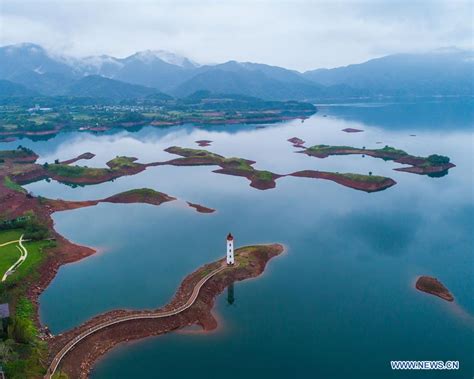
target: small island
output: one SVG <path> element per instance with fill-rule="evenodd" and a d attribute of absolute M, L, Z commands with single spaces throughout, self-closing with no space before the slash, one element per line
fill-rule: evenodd
<path fill-rule="evenodd" d="M 346 128 L 341 130 L 347 133 L 359 133 L 364 131 L 364 130 L 353 128 Z"/>
<path fill-rule="evenodd" d="M 192 203 L 188 201 L 187 200 L 187 203 L 190 207 L 194 208 L 197 212 L 202 213 L 214 213 L 215 211 L 215 209 L 210 208 L 200 205 L 201 204 Z"/>
<path fill-rule="evenodd" d="M 411 155 L 404 151 L 387 145 L 383 148 L 379 149 L 374 149 L 358 148 L 347 146 L 314 145 L 300 152 L 309 156 L 320 158 L 326 158 L 335 155 L 366 155 L 385 160 L 391 160 L 397 163 L 411 165 L 411 167 L 395 168 L 396 171 L 408 172 L 422 175 L 437 176 L 441 176 L 446 173 L 451 168 L 456 166 L 450 162 L 450 158 L 445 156 L 434 154 L 427 157 L 419 157 Z"/>
<path fill-rule="evenodd" d="M 293 147 L 301 148 L 305 147 L 304 146 L 305 141 L 297 137 L 293 137 L 287 140 L 287 141 L 293 144 Z"/>
<path fill-rule="evenodd" d="M 176 198 L 168 195 L 164 193 L 147 188 L 137 189 L 131 190 L 117 194 L 102 200 L 99 202 L 120 203 L 138 203 L 154 205 L 160 205 L 163 203 L 176 200 Z"/>
<path fill-rule="evenodd" d="M 370 193 L 384 190 L 396 184 L 396 183 L 393 179 L 381 176 L 371 175 L 365 175 L 349 173 L 328 172 L 311 170 L 305 170 L 291 173 L 290 176 L 329 180 L 350 188 Z"/>
<path fill-rule="evenodd" d="M 201 147 L 205 147 L 210 146 L 213 141 L 209 140 L 198 140 L 194 142 L 196 143 Z"/>
<path fill-rule="evenodd" d="M 416 282 L 416 288 L 420 291 L 437 296 L 445 300 L 450 302 L 454 301 L 454 297 L 444 285 L 437 279 L 433 277 L 425 276 L 420 276 Z"/>

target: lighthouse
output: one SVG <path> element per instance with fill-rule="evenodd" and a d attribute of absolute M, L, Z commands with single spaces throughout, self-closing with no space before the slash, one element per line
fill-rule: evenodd
<path fill-rule="evenodd" d="M 234 263 L 234 249 L 233 242 L 234 238 L 230 232 L 227 237 L 227 244 L 226 261 L 228 265 L 233 265 Z"/>

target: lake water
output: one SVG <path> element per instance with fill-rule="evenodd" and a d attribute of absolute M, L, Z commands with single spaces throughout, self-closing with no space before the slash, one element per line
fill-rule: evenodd
<path fill-rule="evenodd" d="M 276 189 L 261 191 L 249 187 L 247 179 L 211 173 L 215 167 L 154 167 L 135 176 L 77 189 L 46 180 L 26 186 L 34 194 L 67 199 L 97 199 L 129 189 L 151 187 L 181 199 L 158 207 L 140 204 L 109 204 L 54 214 L 57 231 L 73 241 L 98 248 L 100 253 L 79 262 L 62 267 L 40 299 L 41 320 L 55 333 L 62 332 L 99 313 L 116 308 L 154 308 L 167 302 L 185 276 L 201 265 L 224 256 L 226 233 L 233 232 L 237 246 L 278 241 L 289 247 L 287 253 L 272 260 L 264 274 L 257 279 L 234 284 L 235 302 L 230 306 L 225 293 L 218 298 L 214 312 L 219 321 L 219 329 L 210 333 L 174 333 L 117 347 L 94 368 L 92 378 L 282 378 L 472 378 L 474 373 L 473 218 L 473 103 L 438 103 L 322 105 L 318 113 L 303 123 L 298 120 L 257 128 L 253 125 L 194 127 L 190 125 L 162 129 L 147 127 L 135 133 L 123 131 L 104 134 L 65 133 L 45 141 L 20 141 L 40 154 L 40 162 L 70 158 L 88 151 L 97 154 L 93 160 L 79 163 L 98 167 L 117 155 L 134 156 L 145 162 L 174 158 L 162 150 L 170 146 L 196 147 L 195 140 L 209 139 L 215 142 L 206 149 L 220 154 L 256 160 L 256 168 L 282 173 L 310 169 L 391 176 L 398 185 L 377 193 L 367 194 L 326 181 L 293 177 L 278 179 Z M 401 165 L 369 157 L 349 156 L 319 159 L 297 154 L 287 139 L 296 136 L 312 144 L 332 144 L 376 148 L 391 145 L 415 155 L 444 154 L 457 165 L 444 177 L 436 178 L 392 171 Z M 390 368 L 390 360 L 460 360 L 460 371 L 393 372 Z M 438 277 L 455 296 L 454 304 L 414 290 L 414 281 L 419 274 Z M 185 206 L 183 199 L 217 209 L 215 214 L 200 214 Z M 351 135 L 340 130 L 349 127 L 365 130 Z M 16 146 L 18 143 L 0 144 L 1 148 Z"/>

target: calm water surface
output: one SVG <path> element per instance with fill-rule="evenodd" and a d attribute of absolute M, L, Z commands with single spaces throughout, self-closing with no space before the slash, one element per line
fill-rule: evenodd
<path fill-rule="evenodd" d="M 283 174 L 306 169 L 386 175 L 397 181 L 397 185 L 385 191 L 367 194 L 326 181 L 300 178 L 283 178 L 277 181 L 277 189 L 262 191 L 250 188 L 246 179 L 212 173 L 213 167 L 158 167 L 104 184 L 77 189 L 45 180 L 28 186 L 36 195 L 69 199 L 95 199 L 133 188 L 150 187 L 181 199 L 161 206 L 107 204 L 53 215 L 58 231 L 75 242 L 99 248 L 99 254 L 63 267 L 41 298 L 41 320 L 58 334 L 101 312 L 116 308 L 152 308 L 167 303 L 183 278 L 199 266 L 224 255 L 226 232 L 233 231 L 237 245 L 271 242 L 285 243 L 289 252 L 271 261 L 262 278 L 235 284 L 235 302 L 230 306 L 226 294 L 219 296 L 215 310 L 221 326 L 215 332 L 204 334 L 175 333 L 120 346 L 107 355 L 94 369 L 93 378 L 229 378 L 472 378 L 474 349 L 473 242 L 473 141 L 472 104 L 454 104 L 434 103 L 428 104 L 368 104 L 322 106 L 318 114 L 304 122 L 293 121 L 257 129 L 253 126 L 177 127 L 162 129 L 147 127 L 133 134 L 123 131 L 101 135 L 65 133 L 46 141 L 20 141 L 41 154 L 40 161 L 69 158 L 90 150 L 98 156 L 81 164 L 100 166 L 117 155 L 135 156 L 143 163 L 172 157 L 162 150 L 170 146 L 196 147 L 195 140 L 209 139 L 214 141 L 208 150 L 227 156 L 236 156 L 257 161 L 255 167 Z M 420 156 L 435 153 L 448 155 L 457 166 L 441 179 L 392 171 L 400 165 L 368 157 L 352 156 L 317 159 L 294 153 L 295 149 L 285 140 L 296 135 L 309 144 L 335 144 L 374 148 L 390 145 Z M 460 360 L 459 372 L 391 372 L 389 360 Z M 456 297 L 454 304 L 416 291 L 413 284 L 418 274 L 438 277 Z M 185 206 L 184 199 L 217 209 L 215 214 L 200 214 Z M 348 127 L 364 129 L 364 133 L 348 134 L 340 130 Z"/>

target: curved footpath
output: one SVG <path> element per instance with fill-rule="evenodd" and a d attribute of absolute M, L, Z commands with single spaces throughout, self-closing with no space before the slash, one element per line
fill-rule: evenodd
<path fill-rule="evenodd" d="M 87 330 L 77 336 L 66 344 L 56 355 L 52 361 L 44 378 L 47 379 L 51 379 L 65 355 L 75 347 L 79 342 L 95 332 L 116 324 L 132 320 L 145 319 L 151 319 L 162 318 L 172 316 L 180 313 L 191 307 L 195 302 L 203 285 L 210 279 L 217 274 L 229 267 L 225 264 L 211 272 L 204 277 L 196 284 L 190 297 L 186 302 L 186 303 L 174 310 L 153 312 L 146 314 L 140 314 L 117 317 L 116 319 L 106 321 Z"/>
<path fill-rule="evenodd" d="M 11 241 L 8 243 L 1 245 L 2 246 L 17 242 L 19 243 L 19 248 L 17 245 L 17 247 L 20 252 L 20 256 L 18 260 L 7 270 L 3 276 L 1 281 L 4 282 L 7 278 L 9 275 L 13 274 L 16 270 L 26 259 L 28 255 L 28 253 L 26 249 L 22 244 L 24 235 L 21 235 L 20 239 L 17 241 Z"/>
<path fill-rule="evenodd" d="M 0 244 L 0 247 L 7 246 L 7 245 L 19 242 L 19 240 L 12 240 L 14 241 L 5 242 L 7 243 Z"/>

